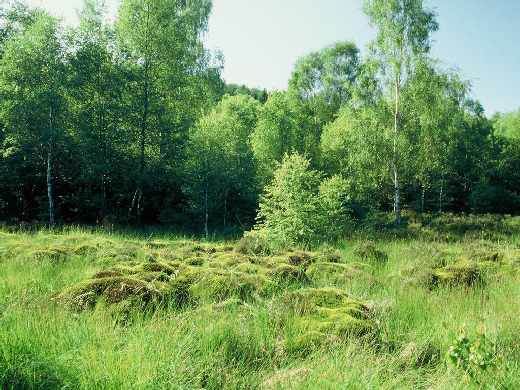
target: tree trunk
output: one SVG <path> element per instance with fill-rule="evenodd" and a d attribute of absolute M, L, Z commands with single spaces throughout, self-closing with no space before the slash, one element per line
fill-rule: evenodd
<path fill-rule="evenodd" d="M 443 194 L 443 184 L 441 181 L 441 185 L 439 195 L 439 213 L 442 213 L 442 208 L 443 204 L 442 206 Z"/>
<path fill-rule="evenodd" d="M 47 185 L 48 207 L 49 225 L 52 226 L 55 224 L 55 216 L 53 194 L 53 183 L 52 179 L 53 175 L 52 169 L 53 157 L 53 144 L 52 140 L 49 140 L 47 154 Z"/>
<path fill-rule="evenodd" d="M 400 88 L 400 74 L 397 74 L 395 81 L 395 99 L 394 122 L 394 131 L 392 165 L 393 172 L 394 192 L 394 205 L 395 221 L 396 225 L 400 225 L 401 221 L 400 188 L 398 166 L 398 144 L 397 146 L 398 138 L 398 124 L 399 110 Z"/>
<path fill-rule="evenodd" d="M 226 190 L 224 198 L 224 203 L 223 220 L 223 227 L 226 228 L 227 222 L 227 200 L 228 194 Z"/>
<path fill-rule="evenodd" d="M 208 188 L 207 183 L 205 188 L 204 195 L 204 208 L 205 218 L 204 225 L 205 237 L 207 241 L 209 237 L 208 222 L 209 217 L 208 212 Z"/>
<path fill-rule="evenodd" d="M 140 136 L 140 158 L 139 177 L 138 190 L 140 195 L 139 200 L 141 200 L 143 192 L 143 188 L 145 165 L 145 152 L 146 138 L 147 126 L 149 110 L 149 95 L 148 72 L 148 65 L 146 65 L 145 70 L 145 76 L 144 99 L 143 116 L 142 120 Z M 138 203 L 137 212 L 139 223 L 141 218 L 141 205 L 139 201 Z"/>
<path fill-rule="evenodd" d="M 421 202 L 421 214 L 424 213 L 425 196 L 426 189 L 425 185 L 422 185 Z"/>

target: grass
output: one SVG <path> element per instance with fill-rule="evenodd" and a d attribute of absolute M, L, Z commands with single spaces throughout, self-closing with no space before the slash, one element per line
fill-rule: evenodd
<path fill-rule="evenodd" d="M 152 389 L 161 388 L 184 389 L 319 389 L 352 388 L 415 389 L 520 388 L 520 222 L 517 218 L 488 216 L 409 217 L 407 227 L 397 230 L 380 221 L 365 227 L 349 239 L 314 252 L 291 251 L 287 253 L 256 254 L 233 241 L 200 242 L 180 236 L 159 235 L 111 234 L 74 228 L 26 233 L 0 231 L 0 389 Z M 452 363 L 447 352 L 455 348 L 461 332 L 469 342 L 465 366 Z M 484 334 L 489 343 L 479 346 L 480 334 Z"/>

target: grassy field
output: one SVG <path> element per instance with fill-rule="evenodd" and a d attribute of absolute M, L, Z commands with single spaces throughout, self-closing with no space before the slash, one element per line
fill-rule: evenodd
<path fill-rule="evenodd" d="M 310 252 L 296 250 L 266 255 L 247 242 L 222 241 L 204 242 L 163 234 L 149 235 L 106 233 L 74 228 L 27 233 L 0 231 L 0 389 L 156 389 L 249 388 L 272 389 L 396 389 L 417 388 L 440 389 L 490 388 L 520 389 L 520 219 L 489 216 L 475 217 L 446 216 L 410 219 L 406 228 L 395 230 L 373 224 L 337 245 Z"/>

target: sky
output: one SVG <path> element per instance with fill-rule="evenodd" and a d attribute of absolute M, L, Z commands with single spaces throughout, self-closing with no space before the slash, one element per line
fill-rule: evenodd
<path fill-rule="evenodd" d="M 373 38 L 374 33 L 362 11 L 362 0 L 214 0 L 206 41 L 209 48 L 221 50 L 225 57 L 224 79 L 228 82 L 269 89 L 286 89 L 295 61 L 303 55 L 342 40 L 354 41 L 364 54 L 367 43 Z M 433 37 L 434 41 L 432 55 L 440 60 L 446 68 L 458 70 L 464 79 L 469 80 L 473 86 L 473 96 L 481 101 L 488 115 L 515 110 L 520 107 L 520 0 L 425 0 L 428 7 L 432 8 L 437 12 L 440 29 Z M 83 0 L 29 0 L 29 4 L 42 6 L 53 14 L 64 18 L 66 22 L 72 24 L 77 21 L 77 11 Z M 107 0 L 112 13 L 117 9 L 117 0 Z"/>

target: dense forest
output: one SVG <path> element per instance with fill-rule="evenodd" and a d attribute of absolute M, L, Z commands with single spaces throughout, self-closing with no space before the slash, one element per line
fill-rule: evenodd
<path fill-rule="evenodd" d="M 221 77 L 225 57 L 204 47 L 204 37 L 212 7 L 211 0 L 122 0 L 115 22 L 107 22 L 102 0 L 85 0 L 78 27 L 71 28 L 42 11 L 17 1 L 2 5 L 0 20 L 0 219 L 9 223 L 158 224 L 181 227 L 199 232 L 223 231 L 253 226 L 258 209 L 260 223 L 268 224 L 270 218 L 283 219 L 284 210 L 274 210 L 284 202 L 305 206 L 302 216 L 327 213 L 353 221 L 364 218 L 373 210 L 393 211 L 399 224 L 402 210 L 517 214 L 520 210 L 520 111 L 486 117 L 483 107 L 472 97 L 470 84 L 430 55 L 433 34 L 439 28 L 434 12 L 423 7 L 421 0 L 407 2 L 375 0 L 365 1 L 365 11 L 378 36 L 362 54 L 353 42 L 338 42 L 297 60 L 286 91 L 268 91 L 228 84 Z M 329 206 L 331 202 L 341 206 L 341 211 Z"/>

